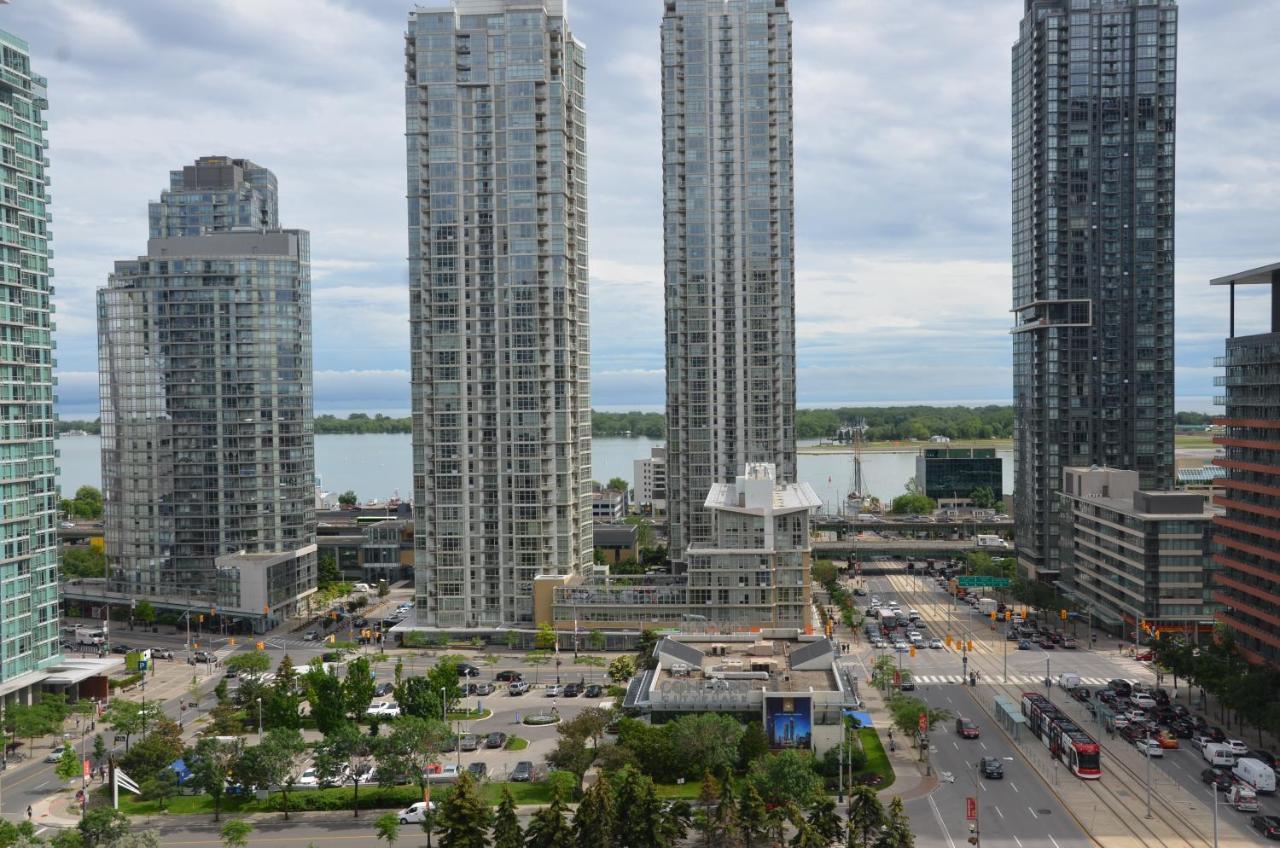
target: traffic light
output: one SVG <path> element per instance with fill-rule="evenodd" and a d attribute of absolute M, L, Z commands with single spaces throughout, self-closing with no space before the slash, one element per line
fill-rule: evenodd
<path fill-rule="evenodd" d="M 909 648 L 909 656 L 913 658 L 916 656 L 916 648 L 914 645 Z"/>
<path fill-rule="evenodd" d="M 971 653 L 974 649 L 974 644 L 972 640 L 967 640 L 967 650 Z"/>
<path fill-rule="evenodd" d="M 258 641 L 255 646 L 257 651 L 261 651 L 265 650 L 265 643 L 262 641 Z"/>
<path fill-rule="evenodd" d="M 1004 620 L 1007 622 L 1011 620 L 1012 613 L 1010 609 L 1006 609 L 1004 615 Z"/>
<path fill-rule="evenodd" d="M 951 635 L 948 634 L 945 639 L 945 642 L 948 648 L 952 647 L 952 643 L 953 641 Z"/>
<path fill-rule="evenodd" d="M 1060 610 L 1060 619 L 1065 621 L 1068 617 L 1068 611 L 1064 608 Z"/>
<path fill-rule="evenodd" d="M 236 640 L 233 636 L 227 640 L 229 641 L 228 642 L 229 646 L 234 647 L 236 644 Z"/>
<path fill-rule="evenodd" d="M 990 614 L 990 621 L 995 622 L 997 617 L 997 613 L 993 610 Z"/>
<path fill-rule="evenodd" d="M 204 614 L 199 614 L 198 617 L 198 623 L 203 623 L 204 621 Z"/>

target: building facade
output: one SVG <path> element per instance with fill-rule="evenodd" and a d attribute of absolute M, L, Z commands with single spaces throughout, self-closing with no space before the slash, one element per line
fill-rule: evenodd
<path fill-rule="evenodd" d="M 747 463 L 773 463 L 782 482 L 796 480 L 795 424 L 794 237 L 791 20 L 786 0 L 667 0 L 661 28 L 665 290 L 667 470 L 670 556 L 680 570 L 690 545 L 712 539 L 712 516 L 703 503 L 713 484 L 732 481 Z"/>
<path fill-rule="evenodd" d="M 314 589 L 316 575 L 309 233 L 279 228 L 274 216 L 274 176 L 249 161 L 207 156 L 171 175 L 171 190 L 151 209 L 152 233 L 145 256 L 119 262 L 97 299 L 102 427 L 102 457 L 108 592 L 172 607 L 210 606 L 218 604 L 218 557 L 234 553 L 296 556 L 304 592 Z M 293 612 L 300 595 L 271 589 L 267 594 L 281 600 L 253 612 L 267 624 Z M 240 225 L 241 217 L 216 199 L 246 197 L 253 216 L 263 209 L 271 210 L 262 227 Z"/>
<path fill-rule="evenodd" d="M 532 583 L 538 575 L 583 573 L 592 562 L 584 50 L 570 32 L 563 0 L 457 0 L 452 5 L 421 7 L 410 13 L 405 48 L 415 529 L 416 625 L 457 629 L 532 625 Z"/>
<path fill-rule="evenodd" d="M 1137 627 L 1145 638 L 1165 631 L 1184 635 L 1188 642 L 1210 637 L 1218 605 L 1212 600 L 1212 577 L 1217 568 L 1212 557 L 1214 513 L 1197 493 L 1142 491 L 1138 471 L 1095 468 L 1065 468 L 1060 504 L 1063 569 L 1060 584 L 1064 593 L 1081 604 L 1094 622 L 1130 641 Z"/>
<path fill-rule="evenodd" d="M 648 458 L 633 460 L 634 489 L 636 506 L 642 511 L 654 515 L 661 515 L 666 512 L 667 498 L 666 447 L 652 447 Z"/>
<path fill-rule="evenodd" d="M 1217 363 L 1226 373 L 1215 380 L 1226 392 L 1214 402 L 1225 407 L 1225 415 L 1213 422 L 1226 430 L 1214 441 L 1223 448 L 1224 455 L 1213 461 L 1227 473 L 1218 483 L 1224 491 L 1213 500 L 1225 511 L 1215 519 L 1218 550 L 1214 557 L 1221 570 L 1216 574 L 1215 599 L 1223 605 L 1218 617 L 1229 627 L 1246 658 L 1280 668 L 1280 263 L 1213 280 L 1213 284 L 1230 287 L 1230 329 L 1224 356 Z M 1237 335 L 1236 285 L 1270 285 L 1270 310 L 1249 309 L 1246 315 L 1268 317 L 1264 332 Z"/>
<path fill-rule="evenodd" d="M 974 491 L 984 488 L 989 489 L 993 497 L 993 505 L 999 506 L 1003 498 L 1003 460 L 997 456 L 995 449 L 973 448 L 924 448 L 916 457 L 916 481 L 926 496 L 934 500 L 943 508 L 972 505 Z"/>
<path fill-rule="evenodd" d="M 1139 471 L 1143 489 L 1166 490 L 1173 482 L 1174 175 L 1177 15 L 1176 0 L 1025 0 L 1025 14 L 1013 52 L 1013 354 L 1015 418 L 1015 511 L 1020 571 L 1035 579 L 1054 580 L 1059 573 L 1059 524 L 1055 512 L 1064 468 L 1098 465 Z"/>
<path fill-rule="evenodd" d="M 0 579 L 5 599 L 0 611 L 0 699 L 17 696 L 45 677 L 45 670 L 59 662 L 57 550 L 56 531 L 57 508 L 52 323 L 48 189 L 49 185 L 45 113 L 49 106 L 46 80 L 32 71 L 28 43 L 0 29 L 0 294 L 6 305 L 0 313 L 0 399 L 4 420 L 0 424 L 0 532 L 5 550 L 0 560 Z"/>

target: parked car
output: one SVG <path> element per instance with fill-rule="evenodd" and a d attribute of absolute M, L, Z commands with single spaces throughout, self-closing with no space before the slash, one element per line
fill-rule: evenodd
<path fill-rule="evenodd" d="M 602 685 L 596 684 L 589 684 L 584 688 L 583 696 L 587 698 L 598 698 L 603 697 L 605 691 Z"/>
<path fill-rule="evenodd" d="M 302 787 L 316 787 L 319 783 L 316 770 L 313 766 L 303 771 L 297 781 L 297 786 Z"/>
<path fill-rule="evenodd" d="M 492 683 L 484 682 L 483 683 L 473 684 L 469 687 L 472 694 L 478 696 L 487 696 L 493 694 L 495 688 Z"/>
<path fill-rule="evenodd" d="M 473 762 L 468 765 L 467 769 L 474 779 L 478 781 L 484 781 L 487 777 L 487 765 L 482 762 Z"/>
<path fill-rule="evenodd" d="M 584 687 L 580 684 L 575 683 L 571 683 L 564 686 L 563 697 L 570 698 L 579 697 L 582 693 Z"/>
<path fill-rule="evenodd" d="M 159 659 L 174 660 L 174 653 L 171 649 L 163 648 L 151 648 L 151 655 L 153 659 Z"/>
<path fill-rule="evenodd" d="M 499 671 L 495 676 L 495 680 L 499 682 L 513 683 L 521 681 L 523 678 L 520 672 L 509 670 Z"/>
<path fill-rule="evenodd" d="M 394 685 L 390 682 L 383 682 L 375 686 L 374 695 L 376 697 L 385 697 L 391 695 L 394 691 Z"/>
<path fill-rule="evenodd" d="M 564 687 L 559 684 L 551 684 L 546 687 L 544 694 L 545 697 L 554 698 L 563 696 Z"/>
<path fill-rule="evenodd" d="M 118 654 L 126 655 L 133 650 L 130 646 L 122 643 L 117 643 L 111 647 L 111 653 Z"/>
<path fill-rule="evenodd" d="M 428 811 L 434 812 L 436 808 L 434 803 L 425 801 L 419 801 L 398 813 L 398 817 L 400 824 L 422 823 L 425 819 Z"/>
<path fill-rule="evenodd" d="M 1251 827 L 1261 833 L 1265 838 L 1275 840 L 1280 840 L 1280 817 L 1269 815 L 1254 815 L 1250 820 Z"/>
<path fill-rule="evenodd" d="M 519 761 L 514 768 L 510 778 L 512 782 L 529 782 L 533 779 L 534 764 L 530 761 Z"/>
<path fill-rule="evenodd" d="M 998 759 L 994 757 L 983 756 L 979 763 L 979 769 L 983 778 L 990 779 L 1003 779 L 1003 769 L 1002 765 Z"/>
<path fill-rule="evenodd" d="M 509 684 L 507 688 L 509 696 L 520 696 L 528 692 L 530 687 L 529 684 L 522 681 L 516 681 Z"/>
<path fill-rule="evenodd" d="M 473 752 L 477 750 L 479 746 L 479 740 L 475 734 L 465 733 L 458 737 L 458 747 L 461 752 Z"/>
<path fill-rule="evenodd" d="M 480 673 L 477 667 L 468 663 L 459 663 L 457 666 L 457 672 L 460 677 L 477 677 Z"/>
<path fill-rule="evenodd" d="M 488 734 L 485 740 L 485 748 L 498 749 L 505 747 L 508 738 L 506 733 L 494 731 Z"/>
<path fill-rule="evenodd" d="M 366 716 L 377 718 L 398 718 L 401 713 L 400 707 L 395 702 L 387 701 L 371 704 L 366 711 Z"/>

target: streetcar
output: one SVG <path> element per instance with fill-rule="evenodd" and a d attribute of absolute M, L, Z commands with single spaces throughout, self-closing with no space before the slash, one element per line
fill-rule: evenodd
<path fill-rule="evenodd" d="M 1099 744 L 1071 718 L 1064 713 L 1046 697 L 1037 693 L 1027 692 L 1022 695 L 1021 710 L 1031 730 L 1046 746 L 1053 757 L 1060 760 L 1077 776 L 1083 779 L 1098 779 L 1101 775 Z"/>

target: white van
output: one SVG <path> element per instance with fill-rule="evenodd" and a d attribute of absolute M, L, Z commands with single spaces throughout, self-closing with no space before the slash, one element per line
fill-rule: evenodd
<path fill-rule="evenodd" d="M 1259 793 L 1274 793 L 1276 788 L 1276 778 L 1275 771 L 1263 762 L 1254 758 L 1245 757 L 1237 761 L 1233 769 L 1233 774 L 1239 779 Z"/>
<path fill-rule="evenodd" d="M 1081 677 L 1077 674 L 1071 673 L 1064 673 L 1059 676 L 1058 685 L 1064 690 L 1069 691 L 1081 685 L 1082 681 Z"/>
<path fill-rule="evenodd" d="M 1235 763 L 1235 756 L 1231 750 L 1227 745 L 1219 743 L 1211 743 L 1203 745 L 1202 754 L 1205 760 L 1212 766 L 1221 766 L 1232 767 Z"/>
<path fill-rule="evenodd" d="M 360 582 L 353 584 L 351 588 L 352 592 L 368 592 L 372 590 L 369 584 L 364 582 Z"/>

